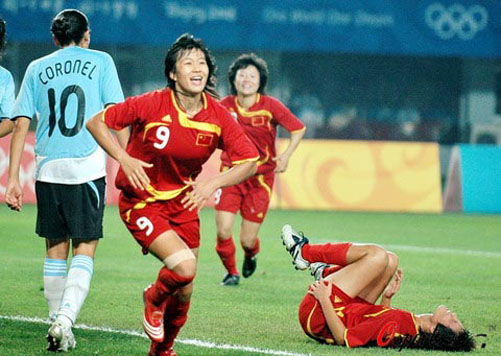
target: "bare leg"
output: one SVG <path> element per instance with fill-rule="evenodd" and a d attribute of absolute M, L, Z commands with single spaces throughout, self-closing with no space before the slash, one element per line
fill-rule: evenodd
<path fill-rule="evenodd" d="M 245 251 L 251 251 L 255 246 L 257 241 L 258 235 L 261 225 L 261 223 L 254 222 L 244 219 L 242 219 L 240 234 L 240 240 L 242 247 Z"/>
<path fill-rule="evenodd" d="M 389 257 L 387 253 L 383 248 L 376 245 L 367 245 L 353 244 L 348 249 L 346 257 L 347 265 L 338 271 L 326 277 L 327 280 L 330 280 L 348 295 L 353 298 L 365 291 L 364 296 L 370 296 L 366 289 L 373 283 L 380 280 L 384 274 L 389 264 Z"/>
<path fill-rule="evenodd" d="M 387 252 L 389 262 L 386 268 L 379 278 L 377 278 L 358 294 L 358 296 L 371 303 L 376 303 L 379 298 L 394 275 L 398 267 L 398 256 L 391 252 Z"/>

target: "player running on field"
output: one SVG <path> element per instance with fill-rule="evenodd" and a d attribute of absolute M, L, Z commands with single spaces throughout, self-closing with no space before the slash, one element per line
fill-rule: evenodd
<path fill-rule="evenodd" d="M 149 356 L 174 356 L 173 343 L 179 331 L 186 321 L 195 276 L 200 235 L 198 211 L 209 197 L 219 188 L 240 182 L 255 172 L 258 152 L 229 113 L 210 95 L 215 95 L 215 63 L 202 41 L 186 34 L 178 38 L 167 52 L 164 72 L 168 82 L 167 88 L 131 98 L 96 115 L 87 125 L 99 144 L 121 165 L 115 183 L 121 191 L 119 202 L 120 215 L 125 224 L 145 253 L 150 252 L 164 264 L 159 273 L 156 282 L 146 288 L 143 294 L 145 307 L 143 325 L 152 342 Z M 235 166 L 231 169 L 204 181 L 194 182 L 202 167 L 216 148 L 224 149 Z M 120 129 L 131 126 L 131 138 L 125 151 L 111 140 L 108 128 Z"/>
<path fill-rule="evenodd" d="M 292 256 L 296 269 L 303 270 L 309 268 L 316 281 L 311 285 L 299 308 L 299 321 L 305 333 L 310 337 L 322 343 L 343 345 L 350 348 L 364 346 L 395 347 L 404 347 L 452 351 L 471 351 L 475 345 L 471 335 L 463 326 L 455 314 L 444 306 L 437 307 L 433 314 L 424 314 L 418 315 L 408 311 L 391 307 L 391 299 L 398 292 L 403 276 L 402 272 L 398 267 L 398 256 L 376 245 L 344 243 L 309 244 L 308 239 L 294 230 L 290 225 L 284 225 L 281 236 L 286 249 Z M 380 305 L 376 303 L 381 296 Z"/>
<path fill-rule="evenodd" d="M 229 110 L 259 151 L 258 169 L 256 173 L 240 184 L 218 190 L 215 196 L 217 235 L 216 250 L 227 272 L 222 281 L 222 285 L 237 285 L 241 277 L 236 266 L 235 247 L 232 236 L 232 231 L 236 214 L 239 210 L 242 217 L 240 231 L 240 240 L 245 256 L 241 272 L 246 279 L 254 273 L 257 263 L 256 257 L 260 248 L 259 230 L 265 218 L 270 201 L 275 174 L 285 172 L 290 158 L 305 133 L 305 125 L 296 117 L 278 100 L 265 94 L 268 75 L 267 62 L 253 54 L 245 54 L 238 57 L 231 65 L 229 71 L 229 82 L 232 94 L 221 101 Z M 290 133 L 290 140 L 286 149 L 280 154 L 276 153 L 275 143 L 278 126 L 281 126 Z M 223 171 L 232 167 L 232 162 L 224 151 L 221 157 Z"/>
<path fill-rule="evenodd" d="M 52 351 L 66 351 L 75 347 L 75 341 L 71 329 L 88 294 L 93 273 L 94 257 L 98 242 L 102 235 L 102 223 L 105 200 L 105 153 L 97 144 L 85 127 L 86 120 L 105 106 L 122 101 L 123 96 L 114 62 L 107 53 L 88 49 L 90 42 L 90 32 L 87 17 L 80 11 L 69 9 L 58 13 L 52 22 L 51 30 L 55 44 L 61 48 L 51 54 L 31 62 L 27 69 L 12 115 L 17 121 L 11 144 L 9 175 L 6 193 L 6 202 L 12 209 L 20 211 L 23 203 L 23 192 L 19 180 L 19 169 L 26 136 L 31 120 L 37 116 L 35 152 L 37 167 L 36 176 L 37 214 L 36 233 L 46 239 L 46 257 L 44 263 L 44 294 L 48 302 L 50 318 L 53 322 L 48 332 L 48 349 Z M 71 241 L 73 256 L 68 272 L 67 261 Z M 126 141 L 128 133 L 122 132 L 121 140 Z"/>

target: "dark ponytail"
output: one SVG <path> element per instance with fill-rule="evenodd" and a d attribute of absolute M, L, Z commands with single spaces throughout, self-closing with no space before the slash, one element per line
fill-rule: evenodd
<path fill-rule="evenodd" d="M 2 54 L 5 48 L 6 42 L 6 23 L 1 17 L 0 20 L 0 55 Z"/>
<path fill-rule="evenodd" d="M 56 15 L 53 20 L 51 26 L 51 32 L 62 47 L 66 46 L 72 43 L 79 44 L 89 27 L 88 20 L 85 14 L 75 9 L 65 9 Z"/>

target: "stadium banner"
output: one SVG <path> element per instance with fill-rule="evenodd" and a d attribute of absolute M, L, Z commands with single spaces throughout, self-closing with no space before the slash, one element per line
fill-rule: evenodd
<path fill-rule="evenodd" d="M 278 176 L 272 206 L 287 209 L 374 211 L 427 212 L 437 213 L 442 212 L 439 152 L 439 145 L 435 143 L 331 140 L 304 140 L 291 158 L 287 172 Z M 279 142 L 283 150 L 287 141 Z"/>
<path fill-rule="evenodd" d="M 444 197 L 444 209 L 448 211 L 461 211 L 471 213 L 501 213 L 501 147 L 493 145 L 471 145 L 463 144 L 454 147 L 454 151 L 451 158 Z"/>
<path fill-rule="evenodd" d="M 501 58 L 501 42 L 499 38 L 499 16 L 501 12 L 501 2 L 497 0 L 431 0 L 409 1 L 379 0 L 339 0 L 335 1 L 323 0 L 310 1 L 298 0 L 279 1 L 267 0 L 190 0 L 159 0 L 155 1 L 122 0 L 3 0 L 0 4 L 0 13 L 8 23 L 8 33 L 10 41 L 35 42 L 46 42 L 50 40 L 48 31 L 51 20 L 56 13 L 65 8 L 76 8 L 85 12 L 90 18 L 93 42 L 105 44 L 169 45 L 182 33 L 189 32 L 203 38 L 212 50 L 225 50 L 318 51 L 349 53 L 480 57 L 487 58 Z"/>

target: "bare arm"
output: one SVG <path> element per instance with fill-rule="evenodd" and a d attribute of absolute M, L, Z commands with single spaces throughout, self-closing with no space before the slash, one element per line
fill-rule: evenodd
<path fill-rule="evenodd" d="M 257 168 L 256 162 L 251 162 L 249 161 L 235 166 L 230 169 L 219 174 L 207 180 L 192 182 L 185 182 L 193 186 L 193 190 L 184 197 L 182 201 L 184 207 L 189 209 L 190 211 L 196 208 L 200 210 L 208 199 L 210 198 L 217 189 L 237 184 L 251 176 L 256 172 Z"/>
<path fill-rule="evenodd" d="M 398 268 L 395 274 L 390 282 L 385 289 L 381 297 L 381 305 L 388 307 L 392 306 L 391 305 L 391 301 L 393 297 L 398 291 L 401 285 L 403 278 L 403 272 L 401 268 Z"/>
<path fill-rule="evenodd" d="M 119 131 L 115 131 L 115 134 L 117 138 L 119 144 L 121 148 L 125 150 L 127 146 L 130 135 L 130 132 L 128 127 L 125 128 Z"/>
<path fill-rule="evenodd" d="M 26 117 L 18 117 L 15 127 L 10 146 L 8 179 L 5 196 L 6 202 L 7 204 L 12 210 L 21 211 L 23 200 L 23 193 L 19 178 L 19 173 L 22 155 L 24 148 L 26 136 L 30 125 L 31 120 Z"/>
<path fill-rule="evenodd" d="M 5 136 L 9 134 L 13 131 L 15 125 L 14 121 L 12 121 L 9 119 L 3 119 L 0 123 L 0 138 Z"/>
<path fill-rule="evenodd" d="M 292 132 L 290 138 L 289 143 L 285 151 L 273 158 L 273 160 L 277 162 L 277 166 L 275 170 L 276 173 L 281 173 L 285 172 L 288 166 L 289 160 L 293 153 L 295 151 L 303 137 L 306 131 L 305 129 L 300 131 Z"/>
<path fill-rule="evenodd" d="M 320 305 L 328 327 L 338 345 L 345 345 L 344 336 L 346 328 L 339 317 L 335 314 L 334 307 L 331 302 L 330 297 L 332 290 L 332 282 L 328 280 L 328 284 L 326 285 L 324 280 L 320 280 L 311 285 L 308 291 L 308 293 L 313 295 L 318 301 Z"/>
<path fill-rule="evenodd" d="M 152 167 L 153 165 L 131 157 L 117 141 L 113 137 L 112 133 L 103 120 L 104 111 L 101 111 L 94 116 L 87 122 L 86 126 L 97 142 L 108 154 L 120 164 L 122 169 L 132 186 L 136 189 L 146 189 L 150 181 L 144 169 Z M 121 134 L 123 139 L 125 136 L 123 131 L 128 129 L 126 128 L 116 133 L 120 140 L 120 136 Z M 128 131 L 127 133 L 127 140 L 128 138 Z"/>

